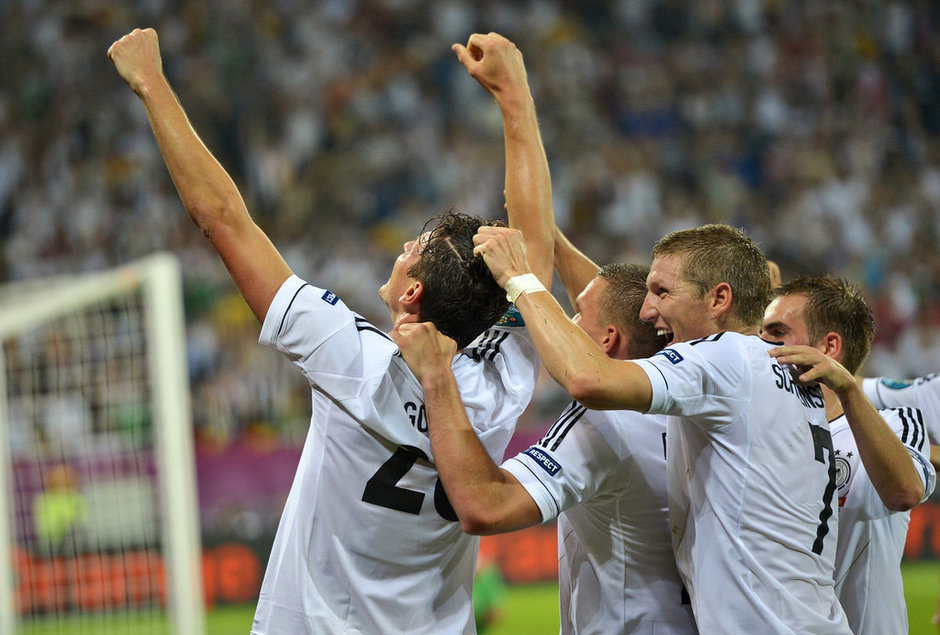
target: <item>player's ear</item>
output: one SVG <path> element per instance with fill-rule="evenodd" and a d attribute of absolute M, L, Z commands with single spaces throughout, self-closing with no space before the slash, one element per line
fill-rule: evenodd
<path fill-rule="evenodd" d="M 822 339 L 818 348 L 827 356 L 841 362 L 842 357 L 843 343 L 841 335 L 835 332 L 828 332 Z"/>
<path fill-rule="evenodd" d="M 716 317 L 727 314 L 731 309 L 733 296 L 731 286 L 726 282 L 720 282 L 711 290 L 711 307 Z"/>
<path fill-rule="evenodd" d="M 618 327 L 612 324 L 608 324 L 605 330 L 605 334 L 600 344 L 605 353 L 610 357 L 616 357 L 620 348 L 625 344 L 625 337 Z"/>
<path fill-rule="evenodd" d="M 424 290 L 423 284 L 419 281 L 415 280 L 405 291 L 399 300 L 409 313 L 410 312 L 417 313 L 418 309 L 423 298 Z"/>

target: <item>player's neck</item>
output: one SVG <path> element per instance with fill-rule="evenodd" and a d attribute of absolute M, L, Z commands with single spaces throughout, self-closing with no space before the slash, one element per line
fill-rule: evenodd
<path fill-rule="evenodd" d="M 825 404 L 827 421 L 830 422 L 844 414 L 844 410 L 841 402 L 835 393 L 825 385 L 820 384 L 823 393 Z"/>

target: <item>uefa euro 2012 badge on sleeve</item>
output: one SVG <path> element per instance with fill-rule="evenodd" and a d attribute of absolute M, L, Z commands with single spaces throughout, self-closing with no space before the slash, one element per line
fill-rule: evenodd
<path fill-rule="evenodd" d="M 508 327 L 522 327 L 526 325 L 520 312 L 512 305 L 509 308 L 497 322 L 495 326 Z"/>
<path fill-rule="evenodd" d="M 899 379 L 881 378 L 880 383 L 887 388 L 893 390 L 901 390 L 910 387 L 915 381 L 908 379 Z"/>

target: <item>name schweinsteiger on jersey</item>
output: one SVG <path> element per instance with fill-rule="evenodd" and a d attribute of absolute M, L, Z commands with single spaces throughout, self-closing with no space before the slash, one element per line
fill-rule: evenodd
<path fill-rule="evenodd" d="M 691 594 L 696 620 L 701 632 L 797 632 L 849 633 L 846 618 L 835 597 L 832 578 L 837 526 L 834 454 L 820 386 L 800 384 L 767 353 L 774 345 L 754 336 L 726 332 L 669 347 L 649 359 L 637 361 L 649 377 L 653 391 L 651 413 L 668 414 L 667 487 L 677 565 Z"/>

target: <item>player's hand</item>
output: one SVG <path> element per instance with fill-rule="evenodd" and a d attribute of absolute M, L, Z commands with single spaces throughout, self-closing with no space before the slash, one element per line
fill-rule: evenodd
<path fill-rule="evenodd" d="M 851 389 L 859 389 L 854 377 L 837 361 L 814 348 L 807 346 L 783 346 L 770 349 L 768 353 L 780 363 L 794 366 L 799 373 L 798 381 L 805 383 L 816 381 L 824 384 L 834 391 L 841 400 Z"/>
<path fill-rule="evenodd" d="M 419 381 L 448 372 L 455 356 L 457 347 L 454 340 L 440 333 L 432 322 L 417 322 L 417 316 L 409 315 L 399 320 L 391 333 L 392 338 L 398 346 L 403 358 Z"/>
<path fill-rule="evenodd" d="M 160 54 L 158 37 L 155 29 L 134 29 L 134 30 L 112 44 L 107 53 L 120 75 L 134 92 L 140 95 L 146 85 L 155 79 L 162 76 L 162 62 Z"/>
<path fill-rule="evenodd" d="M 474 255 L 481 255 L 496 281 L 501 287 L 505 287 L 506 282 L 512 277 L 532 272 L 527 260 L 526 249 L 521 230 L 505 227 L 481 226 L 474 237 Z"/>
<path fill-rule="evenodd" d="M 477 33 L 471 35 L 466 46 L 458 43 L 453 45 L 452 49 L 471 76 L 499 100 L 509 91 L 523 88 L 528 92 L 527 77 L 522 54 L 514 44 L 503 36 L 492 32 L 484 35 Z"/>

